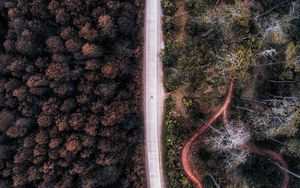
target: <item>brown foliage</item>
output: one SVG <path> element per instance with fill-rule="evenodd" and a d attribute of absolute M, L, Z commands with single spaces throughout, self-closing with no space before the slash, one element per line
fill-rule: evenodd
<path fill-rule="evenodd" d="M 103 52 L 103 51 L 99 46 L 92 44 L 87 43 L 82 46 L 82 51 L 83 55 L 84 55 L 89 58 L 97 58 L 102 56 Z"/>
<path fill-rule="evenodd" d="M 49 37 L 46 41 L 47 47 L 49 51 L 49 52 L 53 53 L 64 52 L 64 46 L 63 41 L 59 38 L 61 37 L 56 36 L 53 36 Z"/>
<path fill-rule="evenodd" d="M 121 180 L 135 167 L 134 162 L 124 170 L 125 159 L 130 158 L 129 149 L 135 147 L 137 140 L 132 139 L 133 135 L 141 135 L 143 131 L 135 126 L 131 129 L 125 128 L 129 118 L 134 118 L 141 96 L 139 92 L 133 93 L 130 88 L 137 88 L 141 85 L 134 78 L 139 76 L 140 66 L 131 67 L 130 72 L 127 68 L 139 61 L 139 54 L 132 53 L 135 49 L 140 47 L 140 41 L 135 37 L 120 35 L 121 31 L 117 21 L 124 13 L 131 3 L 107 1 L 85 0 L 68 0 L 64 1 L 52 0 L 20 0 L 16 2 L 7 2 L 9 7 L 2 10 L 0 5 L 0 79 L 0 165 L 1 172 L 0 187 L 98 187 L 102 186 L 113 187 L 122 187 Z M 130 30 L 138 31 L 135 25 Z M 136 140 L 130 143 L 126 140 Z M 131 183 L 136 180 L 128 179 Z M 137 19 L 129 15 L 132 20 Z"/>
<path fill-rule="evenodd" d="M 115 26 L 113 20 L 110 15 L 102 15 L 98 17 L 98 28 L 100 29 L 101 33 L 104 36 L 102 37 L 107 37 L 111 38 L 115 36 L 116 32 Z"/>
<path fill-rule="evenodd" d="M 0 130 L 1 132 L 5 132 L 14 122 L 15 118 L 15 116 L 12 112 L 6 111 L 2 111 L 0 114 Z"/>
<path fill-rule="evenodd" d="M 65 79 L 69 79 L 69 70 L 67 66 L 63 66 L 62 64 L 55 63 L 51 63 L 46 71 L 46 76 L 56 81 L 61 81 Z"/>
<path fill-rule="evenodd" d="M 20 137 L 24 136 L 29 130 L 31 126 L 32 121 L 29 119 L 24 118 L 20 118 L 13 124 L 15 125 L 10 126 L 6 132 L 6 135 L 13 138 Z"/>
<path fill-rule="evenodd" d="M 70 39 L 65 42 L 65 47 L 66 45 L 67 50 L 73 53 L 75 53 L 80 52 L 82 45 L 82 43 L 80 39 L 72 38 Z"/>
<path fill-rule="evenodd" d="M 42 127 L 48 127 L 53 124 L 53 118 L 50 116 L 41 114 L 38 116 L 37 123 L 38 125 Z"/>
<path fill-rule="evenodd" d="M 98 33 L 96 29 L 92 28 L 92 27 L 91 23 L 86 23 L 84 27 L 82 27 L 79 33 L 79 36 L 83 38 L 88 41 L 92 41 L 91 42 L 96 40 L 98 37 Z"/>
<path fill-rule="evenodd" d="M 116 69 L 114 65 L 110 63 L 106 64 L 106 65 L 102 67 L 101 71 L 105 77 L 111 78 L 115 78 L 116 76 Z"/>

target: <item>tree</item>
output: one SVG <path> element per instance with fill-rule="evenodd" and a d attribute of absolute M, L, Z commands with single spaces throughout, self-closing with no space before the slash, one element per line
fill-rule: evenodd
<path fill-rule="evenodd" d="M 110 104 L 112 105 L 106 106 L 104 108 L 104 116 L 102 116 L 101 121 L 101 123 L 105 126 L 113 125 L 120 122 L 123 117 L 130 112 L 129 106 L 128 102 L 123 101 L 121 106 L 120 103 L 121 102 L 117 102 Z"/>
<path fill-rule="evenodd" d="M 47 127 L 51 126 L 54 122 L 53 117 L 48 115 L 40 114 L 39 115 L 37 119 L 37 124 L 42 127 Z"/>
<path fill-rule="evenodd" d="M 161 2 L 162 10 L 163 8 L 163 13 L 166 15 L 174 15 L 174 14 L 176 11 L 176 1 L 172 0 L 164 0 Z"/>
<path fill-rule="evenodd" d="M 65 100 L 64 101 L 60 107 L 60 111 L 65 112 L 70 112 L 74 110 L 75 110 L 75 109 L 77 106 L 76 100 L 73 98 L 68 98 Z"/>
<path fill-rule="evenodd" d="M 76 36 L 76 32 L 74 28 L 70 26 L 63 28 L 60 34 L 61 38 L 65 40 L 68 40 L 74 38 Z"/>
<path fill-rule="evenodd" d="M 300 18 L 293 18 L 290 22 L 289 31 L 288 29 L 289 35 L 289 37 L 294 41 L 300 41 L 300 33 L 299 35 L 300 27 Z"/>
<path fill-rule="evenodd" d="M 16 44 L 16 48 L 18 51 L 20 53 L 27 56 L 34 56 L 39 54 L 40 52 L 39 45 L 37 44 L 37 40 L 33 33 L 27 29 L 26 28 L 23 32 L 22 30 L 21 37 L 17 40 Z"/>
<path fill-rule="evenodd" d="M 109 78 L 113 78 L 112 79 L 116 77 L 117 73 L 116 66 L 112 63 L 108 62 L 110 63 L 108 63 L 101 68 L 101 71 L 104 76 Z"/>
<path fill-rule="evenodd" d="M 67 10 L 70 14 L 75 16 L 79 14 L 85 10 L 84 1 L 76 0 L 66 0 L 61 4 L 65 5 L 65 6 Z"/>
<path fill-rule="evenodd" d="M 100 125 L 100 121 L 98 116 L 93 114 L 92 114 L 88 117 L 87 122 L 88 122 L 85 126 L 84 130 L 88 135 L 95 136 L 98 134 L 98 126 Z"/>
<path fill-rule="evenodd" d="M 2 112 L 1 110 L 0 117 L 0 131 L 3 133 L 5 133 L 8 128 L 9 130 L 9 126 L 10 128 L 14 122 L 16 118 L 16 115 L 12 112 L 4 110 Z"/>
<path fill-rule="evenodd" d="M 143 123 L 142 118 L 137 114 L 131 114 L 127 115 L 124 119 L 124 120 L 122 124 L 124 128 L 129 130 L 140 127 Z"/>
<path fill-rule="evenodd" d="M 72 115 L 71 113 L 71 117 L 69 121 L 69 122 L 71 126 L 74 130 L 79 130 L 84 127 L 84 126 L 86 122 L 86 115 L 82 113 L 73 113 Z"/>
<path fill-rule="evenodd" d="M 293 98 L 291 99 L 286 98 L 281 100 L 274 100 L 270 102 L 270 108 L 260 115 L 254 116 L 252 120 L 256 130 L 262 134 L 256 135 L 258 139 L 271 138 L 276 138 L 281 136 L 285 136 L 289 137 L 295 135 L 298 130 L 298 124 L 300 120 L 299 111 L 299 101 Z"/>
<path fill-rule="evenodd" d="M 55 11 L 55 18 L 56 22 L 62 24 L 62 25 L 66 25 L 68 24 L 70 20 L 70 16 L 66 11 L 65 9 L 61 8 L 59 8 L 59 9 Z"/>
<path fill-rule="evenodd" d="M 31 119 L 23 118 L 18 118 L 15 123 L 7 129 L 6 134 L 8 136 L 12 138 L 22 137 L 26 135 L 29 131 L 32 126 L 32 121 Z"/>
<path fill-rule="evenodd" d="M 47 3 L 49 3 L 45 0 L 33 0 L 33 2 L 31 4 L 31 11 L 32 15 L 39 18 L 44 20 L 49 18 L 49 13 L 47 7 Z"/>
<path fill-rule="evenodd" d="M 59 105 L 60 105 L 57 98 L 49 98 L 47 102 L 46 100 L 42 105 L 42 110 L 45 115 L 54 115 L 58 113 Z"/>
<path fill-rule="evenodd" d="M 36 75 L 30 77 L 26 84 L 29 88 L 38 87 L 43 87 L 48 85 L 49 83 L 44 75 L 40 74 L 36 74 Z"/>
<path fill-rule="evenodd" d="M 46 144 L 48 144 L 49 140 L 49 136 L 47 132 L 43 130 L 39 131 L 36 135 L 35 140 L 36 143 L 41 145 Z"/>
<path fill-rule="evenodd" d="M 128 17 L 120 17 L 117 21 L 118 24 L 118 28 L 121 33 L 126 36 L 130 36 L 133 35 L 134 31 L 135 30 L 131 28 L 135 28 L 136 26 L 132 18 Z"/>
<path fill-rule="evenodd" d="M 28 162 L 28 161 L 32 160 L 32 150 L 27 149 L 29 148 L 25 148 L 21 147 L 23 148 L 19 148 L 17 152 L 14 156 L 14 163 L 16 164 L 20 164 Z"/>
<path fill-rule="evenodd" d="M 296 72 L 300 72 L 300 56 L 297 55 L 300 50 L 300 48 L 299 46 L 295 46 L 293 43 L 289 43 L 287 46 L 286 51 L 285 62 L 285 66 L 288 68 L 292 69 Z"/>
<path fill-rule="evenodd" d="M 79 36 L 85 39 L 86 40 L 91 42 L 96 41 L 97 37 L 98 39 L 99 34 L 98 34 L 97 30 L 92 27 L 91 23 L 86 23 L 84 27 L 82 27 L 79 33 Z"/>
<path fill-rule="evenodd" d="M 300 144 L 300 140 L 298 139 L 291 139 L 285 142 L 285 146 L 283 150 L 286 153 L 290 156 L 291 156 L 295 157 L 300 158 L 300 153 L 298 147 L 299 142 Z"/>
<path fill-rule="evenodd" d="M 209 151 L 210 150 L 211 150 L 226 156 L 226 158 L 225 162 L 227 166 L 228 169 L 237 167 L 237 166 L 246 162 L 249 153 L 241 148 L 242 145 L 247 144 L 250 139 L 250 133 L 246 130 L 245 125 L 241 122 L 229 122 L 229 123 L 226 127 L 227 132 L 222 132 L 216 136 L 214 136 L 210 137 L 205 140 L 205 143 L 210 145 Z"/>
<path fill-rule="evenodd" d="M 49 51 L 49 52 L 54 53 L 63 53 L 64 51 L 64 44 L 62 40 L 61 41 L 60 37 L 56 36 L 53 36 L 49 37 L 46 41 L 47 47 Z"/>
<path fill-rule="evenodd" d="M 69 96 L 73 94 L 75 90 L 74 86 L 71 84 L 66 83 L 58 86 L 54 86 L 56 87 L 52 88 L 54 92 L 55 93 L 59 96 L 61 97 L 65 97 Z"/>
<path fill-rule="evenodd" d="M 68 66 L 64 64 L 64 65 L 57 63 L 51 63 L 47 69 L 46 72 L 46 76 L 51 79 L 57 81 L 61 81 L 70 79 L 70 75 L 69 68 Z"/>
<path fill-rule="evenodd" d="M 100 29 L 100 32 L 103 38 L 107 37 L 109 38 L 113 38 L 116 34 L 116 30 L 115 26 L 113 22 L 113 20 L 110 15 L 102 15 L 98 17 L 98 29 Z"/>
<path fill-rule="evenodd" d="M 83 55 L 87 57 L 88 58 L 97 58 L 102 56 L 103 54 L 103 49 L 100 48 L 100 47 L 93 44 L 86 43 L 86 45 L 85 43 L 82 47 L 82 51 Z"/>
<path fill-rule="evenodd" d="M 59 9 L 60 5 L 60 3 L 56 0 L 51 0 L 50 4 L 49 2 L 47 9 L 48 8 L 49 11 L 53 16 L 58 9 Z"/>

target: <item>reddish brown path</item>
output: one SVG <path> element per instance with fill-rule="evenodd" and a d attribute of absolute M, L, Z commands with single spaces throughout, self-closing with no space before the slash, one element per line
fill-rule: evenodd
<path fill-rule="evenodd" d="M 182 163 L 184 171 L 185 171 L 189 179 L 195 184 L 197 188 L 201 188 L 204 187 L 203 182 L 197 177 L 193 171 L 193 170 L 189 164 L 188 159 L 188 155 L 192 144 L 196 139 L 198 137 L 205 132 L 208 127 L 215 122 L 220 115 L 226 110 L 231 100 L 233 91 L 233 82 L 231 82 L 229 87 L 225 101 L 221 108 L 208 120 L 208 122 L 199 128 L 186 143 L 183 148 L 181 158 Z"/>
<path fill-rule="evenodd" d="M 226 98 L 224 103 L 220 109 L 209 119 L 207 123 L 200 127 L 191 137 L 186 143 L 183 148 L 181 155 L 181 160 L 183 168 L 191 182 L 195 184 L 197 188 L 204 188 L 204 185 L 200 178 L 196 176 L 194 172 L 193 173 L 193 168 L 190 166 L 188 158 L 189 152 L 191 148 L 192 143 L 207 130 L 207 128 L 211 125 L 222 115 L 223 115 L 223 124 L 225 128 L 228 123 L 228 114 L 227 110 L 229 105 L 230 104 L 233 93 L 233 81 L 231 81 L 231 82 L 228 89 Z M 284 159 L 281 154 L 275 152 L 267 149 L 257 147 L 248 143 L 241 146 L 241 149 L 248 150 L 252 152 L 272 159 L 278 163 L 279 163 L 279 165 L 285 169 L 289 169 L 287 163 Z M 284 177 L 282 185 L 283 188 L 287 188 L 289 183 L 289 176 L 287 172 L 288 171 L 283 171 Z"/>

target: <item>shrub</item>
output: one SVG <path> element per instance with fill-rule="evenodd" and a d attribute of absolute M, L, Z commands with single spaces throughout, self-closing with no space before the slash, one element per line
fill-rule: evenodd
<path fill-rule="evenodd" d="M 206 144 L 209 144 L 209 149 L 218 153 L 226 156 L 225 163 L 227 164 L 227 168 L 233 168 L 245 162 L 247 158 L 248 154 L 245 150 L 241 149 L 241 146 L 247 143 L 250 139 L 250 135 L 248 131 L 246 130 L 245 125 L 241 122 L 229 122 L 229 123 L 226 127 L 226 131 L 220 133 L 215 136 L 211 137 L 209 137 L 205 140 Z"/>
<path fill-rule="evenodd" d="M 163 20 L 163 32 L 166 37 L 169 37 L 174 36 L 173 33 L 176 32 L 177 27 L 176 24 L 176 23 L 173 18 L 169 16 L 165 16 Z"/>
<path fill-rule="evenodd" d="M 271 139 L 269 138 L 275 138 L 284 136 L 289 137 L 294 136 L 297 132 L 299 128 L 298 127 L 300 121 L 299 108 L 299 101 L 294 98 L 290 99 L 287 98 L 280 100 L 276 99 L 270 102 L 270 108 L 258 116 L 254 116 L 253 123 L 255 128 L 262 134 L 257 136 L 259 137 Z"/>
<path fill-rule="evenodd" d="M 164 81 L 164 85 L 168 92 L 169 91 L 173 91 L 179 87 L 181 83 L 180 82 L 180 75 L 178 71 L 179 70 L 177 70 L 170 68 L 165 68 L 164 71 L 164 77 L 165 75 Z"/>
<path fill-rule="evenodd" d="M 289 31 L 288 29 L 289 34 L 289 37 L 294 41 L 300 41 L 300 18 L 295 18 L 291 20 L 290 22 Z"/>
<path fill-rule="evenodd" d="M 164 146 L 165 152 L 164 163 L 166 167 L 166 173 L 168 182 L 168 186 L 173 187 L 184 187 L 191 188 L 192 186 L 191 184 L 185 176 L 182 168 L 180 164 L 180 158 L 178 157 L 181 150 L 181 148 L 184 143 L 184 135 L 177 129 L 181 126 L 179 121 L 170 115 L 172 110 L 173 110 L 174 104 L 175 106 L 174 101 L 170 98 L 169 97 L 166 101 L 166 110 L 164 122 Z"/>
<path fill-rule="evenodd" d="M 171 16 L 175 14 L 177 8 L 176 7 L 176 0 L 163 0 L 161 3 L 162 8 L 164 15 Z"/>
<path fill-rule="evenodd" d="M 168 40 L 167 40 L 165 44 L 165 48 L 162 55 L 162 62 L 165 67 L 174 66 L 177 64 L 179 56 L 180 56 L 180 48 L 179 44 L 174 41 Z"/>
<path fill-rule="evenodd" d="M 286 154 L 287 154 L 294 157 L 300 158 L 300 152 L 298 148 L 299 144 L 300 144 L 300 140 L 296 139 L 290 139 L 292 140 L 288 140 L 285 144 L 285 146 L 283 150 Z"/>
<path fill-rule="evenodd" d="M 288 68 L 294 70 L 296 72 L 300 72 L 300 56 L 298 55 L 300 51 L 300 47 L 298 46 L 296 46 L 292 43 L 290 43 L 287 45 L 285 59 L 285 64 L 286 68 Z"/>

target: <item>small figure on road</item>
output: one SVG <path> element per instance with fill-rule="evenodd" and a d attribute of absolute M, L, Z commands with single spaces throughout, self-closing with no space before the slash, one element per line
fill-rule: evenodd
<path fill-rule="evenodd" d="M 150 100 L 154 99 L 153 98 L 153 96 L 150 96 Z"/>

